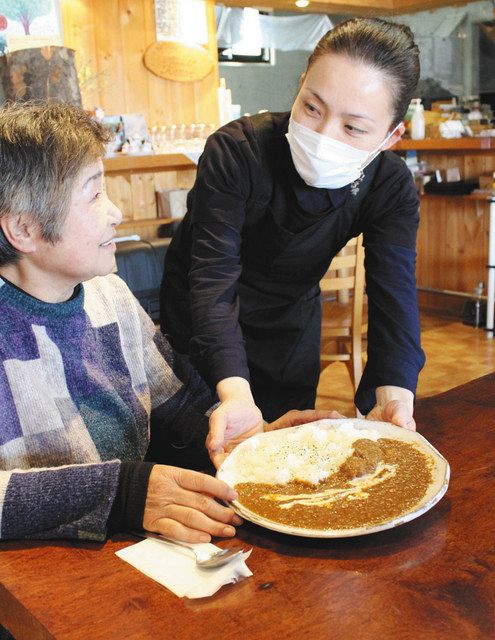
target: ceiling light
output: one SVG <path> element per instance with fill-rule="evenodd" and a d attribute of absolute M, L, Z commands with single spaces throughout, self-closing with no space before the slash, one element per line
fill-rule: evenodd
<path fill-rule="evenodd" d="M 304 8 L 308 6 L 310 4 L 309 0 L 296 0 L 295 3 L 296 6 L 300 8 Z"/>

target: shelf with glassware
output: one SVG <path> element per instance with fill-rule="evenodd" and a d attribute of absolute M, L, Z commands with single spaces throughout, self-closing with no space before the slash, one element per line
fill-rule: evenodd
<path fill-rule="evenodd" d="M 446 182 L 442 194 L 420 193 L 420 223 L 418 233 L 417 281 L 421 306 L 457 316 L 461 315 L 467 296 L 473 295 L 479 282 L 483 282 L 487 291 L 489 278 L 487 272 L 490 232 L 490 213 L 492 206 L 490 189 L 474 191 L 471 195 L 454 195 L 460 183 L 452 182 L 452 194 Z M 483 177 L 489 181 L 495 170 L 495 138 L 487 137 L 476 138 L 403 140 L 393 148 L 403 156 L 413 154 L 413 161 L 420 169 L 421 174 L 436 174 L 444 181 L 457 175 L 468 186 Z M 419 187 L 424 176 L 420 176 Z"/>

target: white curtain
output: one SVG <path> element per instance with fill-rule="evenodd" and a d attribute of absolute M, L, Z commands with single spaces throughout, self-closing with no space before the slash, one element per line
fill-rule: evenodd
<path fill-rule="evenodd" d="M 259 25 L 261 46 L 265 48 L 273 48 L 283 51 L 301 50 L 312 51 L 321 37 L 331 29 L 333 25 L 327 15 L 310 14 L 299 16 L 281 16 L 259 15 Z M 216 7 L 217 27 L 217 39 L 219 47 L 226 48 L 236 45 L 244 38 L 244 22 L 243 9 L 224 7 Z"/>
<path fill-rule="evenodd" d="M 268 48 L 274 48 L 281 51 L 300 50 L 312 51 L 322 36 L 326 34 L 333 26 L 327 15 L 315 15 L 308 15 L 284 17 L 260 15 L 260 22 L 262 42 L 262 46 Z"/>
<path fill-rule="evenodd" d="M 217 45 L 220 48 L 229 48 L 242 40 L 243 22 L 243 9 L 215 6 L 216 19 Z"/>
<path fill-rule="evenodd" d="M 408 14 L 390 18 L 384 18 L 408 25 L 418 37 L 433 37 L 445 38 L 450 37 L 455 30 L 466 16 L 467 12 L 465 7 L 448 7 L 447 11 L 438 10 L 421 12 L 414 14 Z"/>

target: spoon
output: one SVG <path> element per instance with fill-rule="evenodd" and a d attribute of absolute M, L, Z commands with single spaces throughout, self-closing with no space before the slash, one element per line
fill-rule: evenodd
<path fill-rule="evenodd" d="M 235 547 L 228 549 L 220 549 L 209 552 L 197 549 L 193 546 L 187 543 L 169 539 L 159 534 L 150 532 L 137 532 L 131 531 L 130 534 L 144 538 L 155 539 L 171 546 L 175 545 L 187 549 L 192 552 L 195 557 L 197 566 L 203 568 L 216 568 L 222 566 L 227 563 L 242 556 L 246 552 L 243 548 Z"/>

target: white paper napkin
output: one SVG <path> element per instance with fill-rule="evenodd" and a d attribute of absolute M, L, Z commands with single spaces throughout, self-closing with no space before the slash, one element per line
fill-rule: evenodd
<path fill-rule="evenodd" d="M 147 539 L 116 552 L 116 555 L 133 566 L 146 575 L 164 586 L 180 597 L 197 598 L 211 596 L 226 584 L 238 582 L 247 577 L 253 575 L 245 563 L 252 551 L 246 552 L 236 559 L 217 568 L 204 569 L 197 566 L 193 554 L 186 549 L 169 545 L 158 540 Z M 200 543 L 193 546 L 197 549 L 207 552 L 216 551 L 220 548 L 210 543 Z"/>

